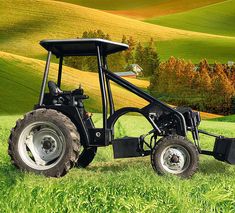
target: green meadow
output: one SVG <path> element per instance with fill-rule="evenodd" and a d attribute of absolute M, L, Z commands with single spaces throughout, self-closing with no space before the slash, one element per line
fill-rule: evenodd
<path fill-rule="evenodd" d="M 47 212 L 139 212 L 229 212 L 235 212 L 235 188 L 234 179 L 235 167 L 221 162 L 216 161 L 213 157 L 200 156 L 200 162 L 199 171 L 190 179 L 184 180 L 177 177 L 169 176 L 159 176 L 154 173 L 151 167 L 149 157 L 139 158 L 114 160 L 112 156 L 112 147 L 102 148 L 98 149 L 98 153 L 93 163 L 86 169 L 80 169 L 74 168 L 64 177 L 57 179 L 21 172 L 10 164 L 10 160 L 7 154 L 7 141 L 11 127 L 14 126 L 15 121 L 20 115 L 13 116 L 1 116 L 0 129 L 0 141 L 1 145 L 0 154 L 0 208 L 1 212 Z M 115 125 L 117 136 L 123 136 L 128 135 L 133 136 L 141 134 L 148 131 L 149 127 L 143 118 L 138 116 L 125 116 Z M 234 137 L 235 127 L 234 123 L 216 121 L 203 121 L 201 127 L 206 130 L 232 137 Z M 213 145 L 213 141 L 207 137 L 201 137 L 202 147 L 211 149 Z M 95 124 L 99 126 L 101 122 L 101 117 L 98 113 L 94 115 Z M 138 126 L 134 125 L 138 122 Z"/>
<path fill-rule="evenodd" d="M 160 60 L 167 60 L 170 56 L 181 57 L 187 60 L 191 60 L 196 63 L 201 59 L 207 57 L 211 64 L 215 61 L 227 62 L 234 59 L 234 46 L 235 38 L 233 38 L 234 32 L 233 23 L 234 19 L 233 15 L 234 1 L 230 1 L 219 4 L 212 4 L 210 6 L 199 8 L 185 12 L 185 14 L 192 13 L 196 14 L 200 12 L 202 19 L 183 16 L 181 21 L 174 17 L 182 14 L 181 13 L 158 17 L 156 21 L 162 19 L 162 23 L 156 24 L 155 19 L 148 23 L 134 19 L 124 17 L 78 5 L 61 2 L 47 0 L 33 1 L 18 0 L 16 1 L 10 0 L 8 1 L 0 1 L 0 13 L 3 18 L 0 19 L 0 51 L 11 53 L 32 58 L 45 59 L 45 52 L 39 44 L 39 40 L 51 38 L 75 38 L 81 35 L 85 30 L 95 30 L 100 29 L 106 33 L 110 34 L 111 38 L 116 41 L 120 41 L 123 35 L 131 36 L 136 40 L 144 43 L 153 37 L 159 50 Z M 182 25 L 178 26 L 165 27 L 164 20 L 173 16 L 173 23 Z M 85 2 L 96 5 L 107 6 L 104 0 L 98 3 L 90 0 L 82 3 L 77 3 L 84 6 Z M 135 3 L 141 5 L 142 3 L 149 4 L 154 3 L 151 0 L 147 1 L 140 0 Z M 221 8 L 216 12 L 222 16 L 211 13 L 215 10 L 209 8 Z M 188 26 L 192 26 L 190 29 L 182 27 L 187 25 L 189 21 Z M 116 2 L 120 5 L 127 5 L 123 3 Z M 224 37 L 219 35 L 225 35 L 230 37 Z M 194 7 L 199 7 L 195 3 Z M 178 6 L 181 3 L 177 1 Z M 215 0 L 208 0 L 208 2 Z"/>
<path fill-rule="evenodd" d="M 109 0 L 102 0 L 98 1 L 94 0 L 61 0 L 59 1 L 80 5 L 87 7 L 104 10 L 122 10 L 131 9 L 149 6 L 158 4 L 158 3 L 166 1 L 167 0 L 128 0 L 130 1 L 123 0 L 114 1 L 111 4 Z"/>
<path fill-rule="evenodd" d="M 74 38 L 80 36 L 84 31 L 100 29 L 111 36 L 115 41 L 120 41 L 123 35 L 132 36 L 135 40 L 144 43 L 153 36 L 162 62 L 173 55 L 197 63 L 205 57 L 211 64 L 215 61 L 225 63 L 230 60 L 235 60 L 235 31 L 234 27 L 235 19 L 235 0 L 224 1 L 214 0 L 199 1 L 171 0 L 132 0 L 128 1 L 124 0 L 114 1 L 111 5 L 109 0 L 66 0 L 62 1 L 40 0 L 36 1 L 16 0 L 0 1 L 0 146 L 0 212 L 49 212 L 158 212 L 188 212 L 235 212 L 235 183 L 234 179 L 235 167 L 216 160 L 212 157 L 200 156 L 200 164 L 198 172 L 190 179 L 182 179 L 172 176 L 157 176 L 151 167 L 149 157 L 113 160 L 112 147 L 98 148 L 98 153 L 91 165 L 85 169 L 74 168 L 64 177 L 56 179 L 19 171 L 11 163 L 7 151 L 7 142 L 11 129 L 15 124 L 16 120 L 26 112 L 32 110 L 33 106 L 37 102 L 45 63 L 45 50 L 38 44 L 40 40 L 50 38 Z M 100 113 L 100 94 L 97 73 L 89 73 L 65 67 L 63 90 L 77 88 L 81 82 L 90 99 L 84 103 L 89 111 L 96 112 L 93 117 L 96 126 L 101 127 L 102 121 Z M 134 136 L 138 137 L 152 129 L 143 117 L 138 116 L 126 115 L 115 124 L 115 137 Z M 202 120 L 201 129 L 230 137 L 235 137 L 235 115 L 207 120 Z M 144 103 L 116 85 L 112 85 L 116 103 L 118 108 L 131 105 L 142 107 Z M 213 150 L 214 139 L 206 136 L 201 136 L 201 142 L 202 148 Z M 129 81 L 141 88 L 146 90 L 149 84 L 148 80 L 130 79 Z M 129 14 L 142 14 L 145 21 L 126 17 L 117 12 L 124 10 Z M 51 66 L 50 79 L 55 81 L 58 66 L 54 57 Z M 160 7 L 166 14 L 151 18 L 145 18 L 146 14 L 154 13 L 156 7 Z"/>
<path fill-rule="evenodd" d="M 203 59 L 207 59 L 209 63 L 219 62 L 222 63 L 226 63 L 229 61 L 234 61 L 235 57 L 235 45 L 234 47 L 235 42 L 235 38 L 212 38 L 208 39 L 200 38 L 193 39 L 188 38 L 186 39 L 179 39 L 162 41 L 156 42 L 156 46 L 158 50 L 161 60 L 163 61 L 167 59 L 172 56 L 176 56 L 177 58 L 181 58 L 192 61 L 193 63 L 197 64 Z"/>
<path fill-rule="evenodd" d="M 155 18 L 149 19 L 148 22 L 151 23 L 164 26 L 180 29 L 200 32 L 218 35 L 235 37 L 235 27 L 234 29 L 235 17 L 234 9 L 235 7 L 235 0 L 229 0 L 215 4 L 214 4 L 184 12 L 180 13 L 172 14 Z"/>

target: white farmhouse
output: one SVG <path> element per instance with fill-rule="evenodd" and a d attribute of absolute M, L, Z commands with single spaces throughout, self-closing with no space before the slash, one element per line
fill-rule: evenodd
<path fill-rule="evenodd" d="M 142 74 L 143 69 L 137 64 L 132 64 L 127 67 L 128 71 L 130 71 L 134 72 L 137 76 L 141 76 Z"/>

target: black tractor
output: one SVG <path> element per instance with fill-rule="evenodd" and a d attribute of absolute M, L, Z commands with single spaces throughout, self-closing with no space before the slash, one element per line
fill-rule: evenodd
<path fill-rule="evenodd" d="M 173 174 L 182 177 L 189 177 L 193 175 L 198 168 L 199 154 L 213 155 L 218 160 L 225 161 L 231 164 L 235 164 L 235 139 L 212 134 L 198 129 L 201 120 L 199 112 L 195 112 L 188 108 L 183 107 L 173 108 L 151 96 L 126 80 L 109 71 L 107 63 L 107 57 L 111 54 L 128 49 L 128 45 L 101 39 L 71 39 L 67 40 L 44 40 L 39 43 L 48 51 L 47 60 L 40 93 L 39 102 L 35 105 L 34 110 L 25 114 L 24 118 L 17 121 L 15 126 L 12 130 L 9 139 L 9 147 L 8 151 L 12 161 L 15 166 L 24 171 L 29 171 L 53 177 L 59 177 L 65 175 L 73 165 L 80 167 L 85 167 L 89 165 L 95 157 L 98 147 L 113 145 L 114 158 L 118 158 L 141 157 L 150 155 L 153 169 L 159 174 Z M 81 87 L 72 91 L 62 91 L 61 86 L 63 58 L 70 56 L 97 56 L 99 81 L 102 101 L 102 112 L 103 124 L 102 128 L 96 128 L 92 120 L 91 114 L 87 112 L 84 106 L 85 100 L 89 98 Z M 137 137 L 114 138 L 114 126 L 117 120 L 125 114 L 130 112 L 138 113 L 145 117 L 152 126 L 152 130 Z M 145 100 L 149 103 L 144 108 L 127 107 L 116 110 L 112 95 L 111 82 L 115 83 Z M 45 93 L 47 84 L 50 63 L 52 54 L 56 56 L 59 60 L 58 77 L 57 82 L 49 81 L 48 84 L 49 93 Z M 216 138 L 213 151 L 201 150 L 199 140 L 199 133 L 208 135 Z M 192 133 L 192 143 L 187 136 L 188 132 Z M 151 136 L 151 140 L 146 140 L 147 136 Z"/>

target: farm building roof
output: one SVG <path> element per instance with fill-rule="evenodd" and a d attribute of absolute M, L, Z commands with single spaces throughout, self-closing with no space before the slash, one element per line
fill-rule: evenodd
<path fill-rule="evenodd" d="M 111 54 L 128 49 L 129 47 L 128 45 L 121 43 L 109 41 L 110 40 L 99 39 L 95 38 L 97 39 L 77 39 L 55 40 L 44 40 L 40 41 L 40 45 L 44 47 L 47 51 L 51 51 L 52 53 L 58 57 L 63 56 L 96 56 L 97 54 L 97 45 L 99 45 L 101 49 L 102 54 L 107 55 Z"/>
<path fill-rule="evenodd" d="M 121 77 L 130 76 L 136 76 L 136 73 L 135 73 L 131 71 L 126 71 L 128 72 L 115 72 L 115 74 Z"/>
<path fill-rule="evenodd" d="M 133 67 L 137 67 L 141 70 L 143 70 L 143 68 L 138 64 L 131 64 L 130 67 L 135 68 Z"/>

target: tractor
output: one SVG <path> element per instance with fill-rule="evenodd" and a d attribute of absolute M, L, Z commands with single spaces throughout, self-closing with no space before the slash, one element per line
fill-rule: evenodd
<path fill-rule="evenodd" d="M 14 165 L 24 171 L 32 172 L 51 177 L 60 177 L 65 175 L 73 166 L 85 168 L 94 160 L 98 147 L 113 146 L 114 158 L 125 158 L 150 156 L 152 166 L 154 171 L 159 175 L 171 174 L 186 178 L 190 177 L 198 170 L 199 154 L 212 155 L 216 160 L 224 161 L 231 164 L 235 164 L 235 139 L 213 134 L 199 129 L 201 120 L 200 114 L 187 107 L 171 107 L 112 72 L 108 68 L 107 59 L 109 55 L 128 49 L 128 45 L 97 38 L 94 39 L 41 40 L 40 44 L 48 53 L 38 102 L 32 111 L 25 114 L 23 118 L 18 120 L 10 135 L 8 152 Z M 73 91 L 63 91 L 61 87 L 63 62 L 64 58 L 74 56 L 93 56 L 97 58 L 98 67 L 99 85 L 101 93 L 102 113 L 102 128 L 96 128 L 93 122 L 91 114 L 85 108 L 88 97 L 81 86 Z M 145 132 L 138 137 L 131 137 L 115 138 L 114 126 L 118 119 L 128 113 L 138 113 L 146 118 L 152 127 L 151 131 Z M 110 83 L 115 83 L 119 86 L 147 101 L 147 105 L 141 108 L 129 106 L 116 110 Z M 215 138 L 214 150 L 201 150 L 199 134 L 205 134 Z M 48 80 L 51 58 L 53 54 L 58 60 L 58 74 L 56 83 Z M 147 135 L 150 139 L 146 140 Z"/>

